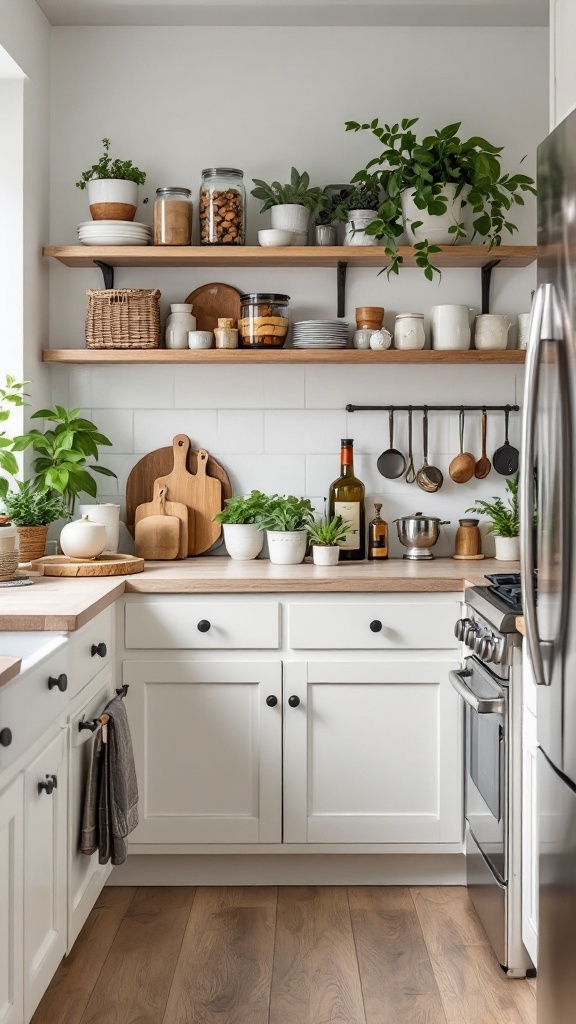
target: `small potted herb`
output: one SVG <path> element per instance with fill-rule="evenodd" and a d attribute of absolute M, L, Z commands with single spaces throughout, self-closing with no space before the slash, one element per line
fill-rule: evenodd
<path fill-rule="evenodd" d="M 322 246 L 332 246 L 337 244 L 337 232 L 336 223 L 341 219 L 340 212 L 340 207 L 355 186 L 343 184 L 344 185 L 327 185 L 323 190 L 316 217 L 315 234 L 315 244 Z"/>
<path fill-rule="evenodd" d="M 228 553 L 233 560 L 248 560 L 255 559 L 261 552 L 264 540 L 264 536 L 259 526 L 269 504 L 268 496 L 257 490 L 252 490 L 248 496 L 236 495 L 226 500 L 224 509 L 213 518 L 223 524 L 224 540 Z"/>
<path fill-rule="evenodd" d="M 335 516 L 331 519 L 324 517 L 316 520 L 308 526 L 308 535 L 312 550 L 313 562 L 317 565 L 337 565 L 339 558 L 340 548 L 350 529 L 350 524 L 344 522 L 340 516 Z"/>
<path fill-rule="evenodd" d="M 366 181 L 353 187 L 346 197 L 337 205 L 334 219 L 345 222 L 344 246 L 374 246 L 378 244 L 377 238 L 365 229 L 377 220 L 380 201 L 380 189 L 377 181 L 367 179 Z"/>
<path fill-rule="evenodd" d="M 489 533 L 493 534 L 495 538 L 496 552 L 495 556 L 497 560 L 510 561 L 519 561 L 519 536 L 520 528 L 518 490 L 518 476 L 505 481 L 508 493 L 506 503 L 499 497 L 494 497 L 491 502 L 477 500 L 473 507 L 465 511 L 486 516 L 491 522 Z"/>
<path fill-rule="evenodd" d="M 310 500 L 302 497 L 274 495 L 268 499 L 268 505 L 260 521 L 260 529 L 266 530 L 269 549 L 270 561 L 275 564 L 299 564 L 305 558 L 308 536 L 308 528 L 314 517 L 314 511 Z"/>
<path fill-rule="evenodd" d="M 310 187 L 310 178 L 307 172 L 300 173 L 293 167 L 291 171 L 291 179 L 289 184 L 282 185 L 275 181 L 271 185 L 260 179 L 253 179 L 255 187 L 250 194 L 263 201 L 261 213 L 271 209 L 271 228 L 289 230 L 296 233 L 294 245 L 306 245 L 308 241 L 308 234 L 310 214 L 321 207 L 323 193 L 321 187 Z"/>
<path fill-rule="evenodd" d="M 7 492 L 2 501 L 5 513 L 18 529 L 20 553 L 19 560 L 23 563 L 42 557 L 44 553 L 49 525 L 62 518 L 68 518 L 68 509 L 63 499 L 59 496 L 36 490 L 29 481 L 18 485 L 18 490 Z"/>
<path fill-rule="evenodd" d="M 110 140 L 105 137 L 102 141 L 104 152 L 97 163 L 82 173 L 76 187 L 82 190 L 87 190 L 91 216 L 95 220 L 105 219 L 127 221 L 133 221 L 138 203 L 138 186 L 146 182 L 146 173 L 133 165 L 132 161 L 112 160 L 109 154 Z"/>

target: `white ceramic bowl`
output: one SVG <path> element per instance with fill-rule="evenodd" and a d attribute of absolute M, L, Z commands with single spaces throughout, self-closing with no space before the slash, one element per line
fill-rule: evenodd
<path fill-rule="evenodd" d="M 188 347 L 191 349 L 207 349 L 211 348 L 215 337 L 211 331 L 200 331 L 196 330 L 188 332 Z"/>
<path fill-rule="evenodd" d="M 278 229 L 264 229 L 258 231 L 258 240 L 260 245 L 265 247 L 270 246 L 281 247 L 293 245 L 296 233 L 290 230 Z"/>

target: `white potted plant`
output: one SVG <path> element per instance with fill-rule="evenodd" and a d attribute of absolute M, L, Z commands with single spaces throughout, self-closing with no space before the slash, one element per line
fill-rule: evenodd
<path fill-rule="evenodd" d="M 494 497 L 492 502 L 477 500 L 474 506 L 465 511 L 487 516 L 491 523 L 489 531 L 495 538 L 496 552 L 495 556 L 497 560 L 508 561 L 519 561 L 519 536 L 520 528 L 518 494 L 518 476 L 507 480 L 506 485 L 508 493 L 506 504 L 500 497 Z"/>
<path fill-rule="evenodd" d="M 360 185 L 354 186 L 346 197 L 337 207 L 335 213 L 335 220 L 346 222 L 343 242 L 344 246 L 376 246 L 378 242 L 375 236 L 366 230 L 370 224 L 374 223 L 378 219 L 379 199 L 379 186 L 374 182 L 367 182 Z"/>
<path fill-rule="evenodd" d="M 18 490 L 9 491 L 2 500 L 4 511 L 18 531 L 19 541 L 19 559 L 22 564 L 44 556 L 49 525 L 60 519 L 69 519 L 68 508 L 62 497 L 49 491 L 36 490 L 30 482 L 18 483 Z"/>
<path fill-rule="evenodd" d="M 138 203 L 138 185 L 142 185 L 146 180 L 146 173 L 137 168 L 131 161 L 112 160 L 109 154 L 110 140 L 105 137 L 102 141 L 105 150 L 97 163 L 82 173 L 80 180 L 76 183 L 76 187 L 82 190 L 87 190 L 91 216 L 95 220 L 107 219 L 112 220 L 133 221 Z"/>
<path fill-rule="evenodd" d="M 317 565 L 330 566 L 336 565 L 339 561 L 340 547 L 350 529 L 350 525 L 342 520 L 341 516 L 335 516 L 331 519 L 324 517 L 316 520 L 308 526 L 308 532 L 309 539 L 312 549 L 313 562 Z"/>
<path fill-rule="evenodd" d="M 267 496 L 258 490 L 252 490 L 248 496 L 236 495 L 226 500 L 224 509 L 213 518 L 223 524 L 224 540 L 228 553 L 233 560 L 251 560 L 257 558 L 263 548 L 264 536 L 259 524 L 268 506 L 269 500 Z"/>
<path fill-rule="evenodd" d="M 271 209 L 271 228 L 289 230 L 295 232 L 294 245 L 308 245 L 308 238 L 310 214 L 322 206 L 324 193 L 320 187 L 310 187 L 310 179 L 307 171 L 300 174 L 294 166 L 291 170 L 291 182 L 282 186 L 279 182 L 274 182 L 270 185 L 260 179 L 252 179 L 255 187 L 250 194 L 263 201 L 261 213 Z"/>
<path fill-rule="evenodd" d="M 299 564 L 305 558 L 308 538 L 308 528 L 314 516 L 313 508 L 309 499 L 292 496 L 282 496 L 274 495 L 268 499 L 268 506 L 260 522 L 260 529 L 266 530 L 270 561 L 275 564 Z"/>

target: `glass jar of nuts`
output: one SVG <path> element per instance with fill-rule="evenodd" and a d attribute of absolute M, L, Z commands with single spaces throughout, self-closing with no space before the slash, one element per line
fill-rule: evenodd
<path fill-rule="evenodd" d="M 209 168 L 202 171 L 202 182 L 200 192 L 200 240 L 202 245 L 243 245 L 245 241 L 245 190 L 242 171 L 234 168 Z"/>

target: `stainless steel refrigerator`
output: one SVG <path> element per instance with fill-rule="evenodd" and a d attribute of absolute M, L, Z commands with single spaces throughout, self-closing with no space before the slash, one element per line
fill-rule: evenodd
<path fill-rule="evenodd" d="M 538 687 L 538 798 L 540 898 L 537 999 L 539 1024 L 573 1024 L 576 1019 L 576 517 L 574 480 L 576 412 L 576 112 L 558 126 L 538 149 L 538 287 L 533 304 L 528 344 L 521 472 L 521 532 L 523 599 L 529 651 Z"/>

